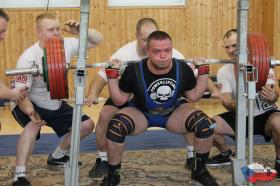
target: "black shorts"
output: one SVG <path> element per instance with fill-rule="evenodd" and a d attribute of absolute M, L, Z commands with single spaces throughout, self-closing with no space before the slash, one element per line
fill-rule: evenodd
<path fill-rule="evenodd" d="M 73 107 L 69 105 L 64 101 L 61 102 L 61 107 L 57 110 L 50 110 L 39 107 L 34 103 L 32 102 L 33 106 L 35 110 L 40 116 L 41 118 L 47 122 L 47 124 L 46 125 L 50 127 L 54 130 L 58 137 L 60 137 L 69 132 L 70 128 L 72 127 Z M 12 110 L 12 114 L 19 124 L 23 127 L 24 127 L 31 121 L 28 115 L 27 115 L 20 110 L 18 106 L 17 106 Z M 90 119 L 88 116 L 84 115 L 82 117 L 82 121 L 84 121 Z M 37 137 L 38 140 L 40 137 L 40 131 Z"/>
<path fill-rule="evenodd" d="M 266 141 L 270 141 L 271 137 L 266 135 L 265 132 L 265 126 L 266 122 L 271 114 L 275 112 L 280 112 L 279 110 L 273 109 L 274 110 L 270 110 L 260 115 L 254 117 L 254 135 L 260 135 L 264 136 L 264 137 Z M 235 131 L 235 124 L 236 126 L 235 119 L 235 111 L 228 111 L 230 112 L 226 112 L 218 115 L 221 117 L 229 124 L 231 128 Z M 248 137 L 248 117 L 246 117 L 246 137 Z"/>
<path fill-rule="evenodd" d="M 121 109 L 124 108 L 128 106 L 128 102 L 127 102 L 121 106 L 116 106 L 113 102 L 111 98 L 109 97 L 104 104 L 104 106 L 108 105 L 109 106 L 113 106 L 119 108 L 117 109 Z"/>

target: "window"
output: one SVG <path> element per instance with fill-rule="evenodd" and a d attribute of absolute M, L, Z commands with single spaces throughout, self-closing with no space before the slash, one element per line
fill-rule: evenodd
<path fill-rule="evenodd" d="M 1 8 L 37 8 L 56 7 L 67 8 L 72 7 L 80 7 L 80 0 L 0 0 Z"/>
<path fill-rule="evenodd" d="M 108 0 L 108 3 L 109 7 L 140 7 L 138 6 L 143 7 L 160 6 L 185 6 L 187 0 Z"/>

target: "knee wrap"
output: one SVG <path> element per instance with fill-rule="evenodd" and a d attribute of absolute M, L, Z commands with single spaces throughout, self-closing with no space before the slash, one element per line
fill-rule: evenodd
<path fill-rule="evenodd" d="M 109 139 L 114 142 L 119 143 L 123 143 L 125 139 L 125 136 L 130 134 L 134 131 L 135 127 L 135 125 L 132 119 L 128 116 L 124 114 L 118 113 L 110 120 L 107 131 L 106 136 Z"/>
<path fill-rule="evenodd" d="M 207 115 L 200 111 L 195 111 L 188 116 L 185 123 L 185 128 L 190 132 L 195 132 L 196 137 L 201 139 L 210 137 L 213 133 L 214 132 L 213 129 L 215 128 L 216 124 L 215 125 L 215 120 L 209 118 Z"/>

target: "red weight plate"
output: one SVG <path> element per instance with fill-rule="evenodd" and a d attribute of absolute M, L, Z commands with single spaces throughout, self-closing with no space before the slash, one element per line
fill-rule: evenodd
<path fill-rule="evenodd" d="M 57 58 L 58 60 L 56 61 L 57 67 L 59 70 L 59 78 L 58 78 L 60 83 L 59 87 L 60 91 L 60 96 L 59 94 L 60 99 L 66 98 L 65 97 L 64 80 L 63 76 L 64 76 L 63 62 L 61 58 L 61 55 L 62 47 L 60 39 L 58 39 L 56 40 L 57 48 Z"/>
<path fill-rule="evenodd" d="M 64 40 L 57 37 L 50 39 L 46 42 L 46 51 L 48 58 L 47 57 L 49 79 L 50 89 L 51 99 L 61 99 L 68 98 L 68 88 L 67 73 L 66 66 L 64 48 L 63 41 Z"/>
<path fill-rule="evenodd" d="M 61 95 L 61 84 L 60 75 L 61 71 L 60 73 L 59 62 L 59 57 L 58 59 L 59 53 L 59 48 L 60 46 L 58 42 L 58 38 L 53 38 L 53 43 L 54 51 L 53 49 L 54 63 L 55 68 L 54 71 L 56 83 L 56 87 L 55 87 L 57 94 L 58 95 L 54 98 L 56 99 L 60 99 Z"/>
<path fill-rule="evenodd" d="M 61 59 L 63 71 L 63 77 L 64 87 L 63 85 L 64 91 L 64 98 L 69 98 L 68 80 L 67 75 L 67 71 L 66 64 L 65 55 L 64 44 L 64 40 L 62 39 L 60 40 L 61 44 Z"/>
<path fill-rule="evenodd" d="M 263 42 L 261 40 L 257 32 L 256 34 L 256 38 L 258 42 L 257 46 L 259 51 L 261 52 L 259 52 L 260 56 L 259 54 L 260 61 L 259 70 L 260 72 L 258 73 L 259 79 L 258 83 L 257 84 L 257 90 L 261 90 L 261 89 L 266 83 L 267 78 L 267 74 L 265 74 L 265 69 L 267 68 L 263 65 L 266 63 L 263 62 L 264 50 Z"/>
<path fill-rule="evenodd" d="M 64 42 L 63 38 L 60 39 L 61 49 L 60 47 L 61 51 L 60 50 L 61 58 L 61 62 L 63 63 L 61 63 L 63 71 L 63 77 L 62 75 L 63 81 L 63 87 L 62 87 L 64 91 L 63 97 L 65 98 L 69 98 L 68 82 L 67 73 L 66 62 L 65 57 Z"/>
<path fill-rule="evenodd" d="M 54 92 L 53 82 L 52 67 L 53 66 L 52 63 L 52 45 L 50 40 L 48 39 L 45 44 L 46 49 L 47 61 L 48 66 L 48 70 L 49 86 L 51 99 L 53 97 L 55 93 Z"/>
<path fill-rule="evenodd" d="M 56 52 L 55 39 L 52 38 L 51 41 L 51 47 L 52 63 L 52 69 L 53 81 L 52 83 L 54 92 L 53 97 L 50 98 L 53 99 L 58 99 L 59 94 L 58 90 L 59 84 L 58 86 L 57 73 L 57 69 L 55 61 L 56 61 L 56 56 L 55 54 Z"/>
<path fill-rule="evenodd" d="M 254 44 L 254 48 L 256 49 L 258 56 L 258 61 L 255 65 L 255 68 L 259 69 L 258 70 L 258 77 L 259 77 L 258 81 L 256 85 L 257 92 L 258 91 L 260 91 L 263 85 L 263 78 L 259 78 L 261 77 L 262 77 L 263 72 L 262 59 L 263 54 L 262 45 L 260 41 L 259 40 L 257 33 L 254 33 L 254 37 L 253 38 L 255 42 Z"/>
<path fill-rule="evenodd" d="M 248 53 L 249 63 L 251 64 L 256 68 L 258 69 L 258 74 L 260 73 L 260 69 L 259 68 L 260 65 L 259 60 L 259 52 L 257 47 L 258 43 L 256 42 L 258 42 L 256 38 L 256 35 L 254 33 L 250 33 L 249 35 L 248 33 L 248 45 L 249 55 Z M 257 85 L 257 90 L 259 90 L 258 87 Z"/>
<path fill-rule="evenodd" d="M 261 33 L 257 33 L 257 35 L 260 45 L 259 45 L 262 50 L 262 55 L 260 61 L 262 64 L 262 74 L 259 75 L 262 76 L 258 78 L 262 80 L 262 85 L 261 83 L 260 88 L 266 84 L 270 68 L 270 61 L 269 50 L 267 42 L 263 34 Z"/>

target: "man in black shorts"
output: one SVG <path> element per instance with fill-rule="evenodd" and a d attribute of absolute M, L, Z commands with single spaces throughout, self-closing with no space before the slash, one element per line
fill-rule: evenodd
<path fill-rule="evenodd" d="M 280 122 L 280 113 L 275 103 L 278 99 L 279 95 L 276 89 L 274 71 L 270 69 L 267 79 L 266 85 L 258 93 L 255 100 L 254 107 L 254 134 L 264 136 L 265 140 L 268 141 L 272 138 L 275 145 L 276 156 L 275 167 L 278 173 L 278 179 L 280 179 Z M 234 136 L 235 125 L 236 93 L 235 64 L 226 64 L 218 71 L 217 78 L 218 84 L 222 92 L 221 101 L 223 105 L 228 111 L 213 117 L 213 119 L 217 122 L 217 126 L 215 129 L 215 134 L 225 134 L 229 135 Z M 214 139 L 214 143 L 221 153 L 211 158 L 207 161 L 206 165 L 211 166 L 229 165 L 231 162 L 230 158 L 233 154 L 232 150 L 226 145 L 224 138 L 220 135 L 215 135 Z M 226 52 L 231 59 L 235 59 L 236 55 L 235 53 L 237 41 L 237 29 L 233 29 L 226 32 L 223 38 L 224 42 L 224 47 Z M 248 124 L 248 120 L 246 123 Z"/>
<path fill-rule="evenodd" d="M 16 77 L 16 87 L 26 86 L 29 87 L 29 94 L 27 98 L 15 107 L 12 111 L 13 116 L 24 129 L 20 136 L 17 146 L 16 168 L 14 178 L 13 186 L 27 186 L 31 184 L 26 178 L 26 164 L 32 153 L 33 146 L 35 142 L 39 137 L 41 127 L 46 124 L 54 130 L 58 137 L 64 137 L 54 152 L 49 155 L 47 162 L 50 165 L 64 165 L 69 159 L 69 150 L 71 143 L 71 133 L 73 110 L 72 106 L 63 101 L 50 99 L 50 94 L 44 81 L 42 76 L 33 77 L 32 75 L 20 75 Z M 53 14 L 47 13 L 42 13 L 36 17 L 36 29 L 39 41 L 24 51 L 17 63 L 17 68 L 30 68 L 35 62 L 41 69 L 42 65 L 42 62 L 44 42 L 48 39 L 55 36 L 60 37 L 60 26 L 58 19 Z M 78 39 L 74 37 L 64 37 L 64 46 L 66 62 L 68 65 L 74 56 L 78 54 Z M 83 138 L 90 134 L 94 128 L 94 122 L 87 116 L 83 114 L 80 131 L 80 137 Z M 92 48 L 102 41 L 103 37 L 102 34 L 93 29 L 89 29 L 88 34 L 88 48 Z M 76 35 L 79 34 L 79 23 L 74 21 L 69 21 L 64 24 L 68 26 L 64 30 L 70 34 Z"/>

